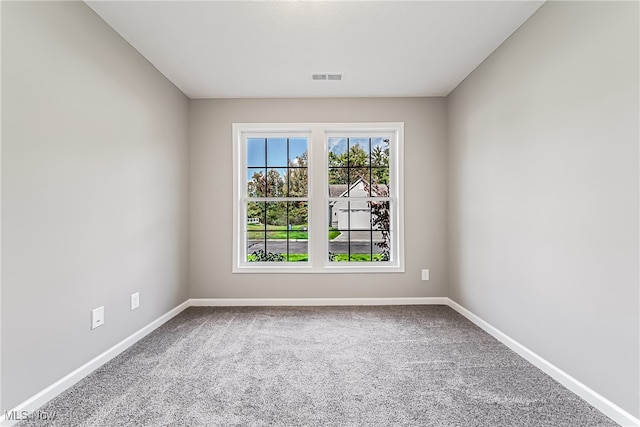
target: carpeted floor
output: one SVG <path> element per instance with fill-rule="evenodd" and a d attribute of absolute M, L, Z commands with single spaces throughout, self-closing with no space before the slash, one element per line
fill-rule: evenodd
<path fill-rule="evenodd" d="M 53 423 L 23 422 L 19 425 L 126 426 L 448 426 L 536 426 L 615 426 L 615 423 L 451 309 L 444 306 L 401 306 L 359 307 L 275 307 L 189 308 L 138 343 L 44 406 L 39 410 L 57 416 Z"/>

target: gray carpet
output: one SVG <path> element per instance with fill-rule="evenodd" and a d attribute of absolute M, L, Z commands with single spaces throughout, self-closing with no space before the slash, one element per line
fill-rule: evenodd
<path fill-rule="evenodd" d="M 388 306 L 384 307 L 321 307 L 189 308 L 138 343 L 41 408 L 44 413 L 57 415 L 54 422 L 23 422 L 19 425 L 128 426 L 453 426 L 615 426 L 615 423 L 451 309 L 444 306 Z"/>

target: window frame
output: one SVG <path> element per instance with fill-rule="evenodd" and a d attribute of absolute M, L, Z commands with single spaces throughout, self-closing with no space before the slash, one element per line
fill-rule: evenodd
<path fill-rule="evenodd" d="M 384 123 L 232 123 L 233 146 L 233 273 L 348 273 L 405 272 L 404 254 L 404 122 L 386 122 Z M 392 242 L 391 261 L 353 262 L 329 262 L 329 241 L 327 237 L 327 224 L 329 224 L 329 205 L 330 201 L 329 186 L 328 138 L 337 136 L 361 137 L 384 136 L 390 138 L 389 157 L 390 194 Z M 278 137 L 308 137 L 308 194 L 305 200 L 308 204 L 308 261 L 296 262 L 246 262 L 246 244 L 244 235 L 247 221 L 245 204 L 247 199 L 246 190 L 247 149 L 246 138 L 261 138 Z"/>

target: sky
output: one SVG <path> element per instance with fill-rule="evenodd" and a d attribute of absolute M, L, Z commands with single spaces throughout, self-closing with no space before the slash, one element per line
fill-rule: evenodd
<path fill-rule="evenodd" d="M 330 137 L 328 140 L 328 150 L 337 155 L 341 155 L 347 151 L 347 143 L 350 147 L 352 146 L 359 145 L 369 155 L 369 138 L 361 137 L 350 138 L 338 137 Z M 375 137 L 371 139 L 371 149 L 373 150 L 375 146 L 380 146 L 383 150 L 389 147 L 389 143 L 384 140 L 389 138 Z"/>
<path fill-rule="evenodd" d="M 289 163 L 287 160 L 287 138 L 266 138 L 266 153 L 265 150 L 265 138 L 248 138 L 247 143 L 247 167 L 287 167 Z M 296 161 L 294 160 L 307 150 L 308 144 L 308 138 L 288 138 L 289 159 L 291 163 Z M 266 163 L 265 160 L 265 153 L 266 155 Z"/>

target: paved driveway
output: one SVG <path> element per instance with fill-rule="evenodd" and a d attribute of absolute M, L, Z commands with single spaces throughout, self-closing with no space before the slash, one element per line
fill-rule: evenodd
<path fill-rule="evenodd" d="M 363 230 L 362 231 L 358 230 L 359 231 L 342 232 L 339 236 L 335 238 L 332 242 L 346 242 L 350 240 L 352 242 L 359 242 L 364 241 L 369 242 L 373 236 L 373 242 L 382 241 L 382 234 L 378 231 L 374 231 L 372 236 L 371 232 Z"/>

